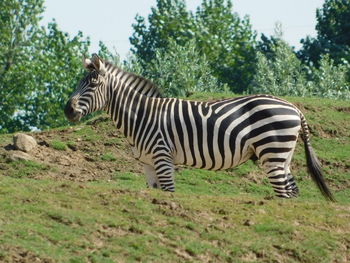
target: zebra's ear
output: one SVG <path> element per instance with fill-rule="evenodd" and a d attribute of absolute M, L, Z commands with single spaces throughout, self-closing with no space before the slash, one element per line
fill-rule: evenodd
<path fill-rule="evenodd" d="M 97 54 L 93 54 L 91 61 L 92 64 L 94 68 L 99 74 L 104 75 L 106 73 L 106 69 L 103 61 L 99 58 Z"/>
<path fill-rule="evenodd" d="M 95 69 L 94 68 L 94 67 L 90 59 L 89 59 L 84 56 L 83 59 L 83 64 L 84 68 L 85 68 L 90 71 Z"/>

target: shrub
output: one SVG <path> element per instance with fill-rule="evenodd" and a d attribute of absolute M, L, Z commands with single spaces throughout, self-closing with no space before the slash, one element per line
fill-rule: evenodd
<path fill-rule="evenodd" d="M 132 60 L 133 66 L 128 65 L 128 68 L 132 68 L 132 70 L 152 80 L 160 89 L 165 96 L 178 97 L 184 97 L 189 95 L 194 92 L 200 92 L 204 91 L 208 92 L 221 91 L 225 89 L 225 85 L 220 84 L 218 80 L 213 76 L 212 71 L 206 58 L 197 51 L 195 41 L 188 41 L 184 46 L 182 46 L 171 40 L 167 49 L 158 49 L 156 52 L 156 58 L 152 60 L 147 69 L 141 72 L 137 59 Z"/>
<path fill-rule="evenodd" d="M 345 99 L 350 100 L 350 84 L 347 80 L 347 75 L 349 71 L 349 66 L 347 63 L 335 65 L 334 61 L 328 55 L 324 55 L 320 61 L 320 65 L 318 69 L 314 68 L 313 70 L 312 79 L 313 79 L 312 84 L 311 95 L 322 97 L 337 99 Z"/>
<path fill-rule="evenodd" d="M 303 67 L 301 63 L 287 43 L 282 40 L 277 40 L 275 44 L 271 48 L 271 52 L 273 55 L 269 57 L 261 52 L 257 52 L 257 67 L 255 76 L 249 90 L 250 93 L 265 93 L 275 95 L 284 96 L 288 95 L 295 96 L 305 96 L 307 93 L 307 88 L 305 75 L 303 72 Z"/>
<path fill-rule="evenodd" d="M 269 53 L 257 52 L 257 70 L 249 89 L 249 93 L 263 93 L 281 96 L 313 96 L 337 99 L 350 99 L 350 89 L 347 80 L 347 75 L 350 67 L 346 64 L 335 65 L 333 60 L 326 56 L 321 59 L 319 68 L 303 65 L 288 44 L 279 38 L 272 46 Z"/>

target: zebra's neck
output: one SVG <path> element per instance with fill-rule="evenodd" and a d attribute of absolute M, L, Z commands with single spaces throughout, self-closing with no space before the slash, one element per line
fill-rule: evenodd
<path fill-rule="evenodd" d="M 109 100 L 107 110 L 112 119 L 116 124 L 116 128 L 121 131 L 131 144 L 135 144 L 135 139 L 139 130 L 139 125 L 142 119 L 149 115 L 150 105 L 154 98 L 142 94 L 138 91 L 143 90 L 142 86 L 148 84 L 144 78 L 122 71 L 115 74 L 108 73 L 107 78 L 107 85 L 109 96 Z"/>
<path fill-rule="evenodd" d="M 142 85 L 135 85 L 131 87 L 135 89 L 138 93 L 151 97 L 162 97 L 160 92 L 158 88 L 155 86 L 153 82 L 141 76 L 139 76 L 135 74 L 127 72 L 118 67 L 117 67 L 110 63 L 105 61 L 105 65 L 107 73 L 114 76 L 115 78 L 120 79 L 123 77 L 128 76 L 128 78 L 136 79 L 140 80 L 140 83 L 142 80 Z"/>

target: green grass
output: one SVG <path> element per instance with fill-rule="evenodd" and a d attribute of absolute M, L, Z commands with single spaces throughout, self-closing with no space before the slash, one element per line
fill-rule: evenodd
<path fill-rule="evenodd" d="M 37 172 L 46 171 L 50 169 L 47 165 L 34 161 L 24 161 L 20 161 L 10 162 L 7 168 L 7 172 L 9 172 L 10 176 L 13 177 L 17 178 L 26 177 L 36 174 Z"/>
<path fill-rule="evenodd" d="M 51 147 L 56 150 L 65 151 L 67 148 L 67 144 L 64 142 L 58 140 L 54 140 L 50 142 L 50 147 Z"/>
<path fill-rule="evenodd" d="M 104 262 L 112 262 L 121 259 L 128 262 L 138 261 L 151 262 L 162 260 L 166 262 L 182 262 L 186 258 L 190 261 L 201 262 L 207 258 L 221 262 L 236 262 L 250 256 L 259 261 L 270 262 L 282 257 L 285 262 L 295 262 L 297 258 L 305 262 L 329 262 L 347 254 L 344 246 L 350 242 L 347 234 L 349 221 L 348 206 L 328 203 L 322 200 L 309 199 L 305 200 L 264 200 L 264 195 L 239 193 L 221 195 L 220 189 L 211 193 L 187 193 L 186 186 L 179 186 L 177 194 L 170 194 L 155 190 L 135 189 L 134 184 L 141 184 L 143 178 L 134 178 L 136 182 L 128 180 L 128 184 L 121 184 L 115 180 L 107 184 L 103 182 L 86 183 L 82 189 L 78 183 L 72 183 L 68 186 L 59 181 L 22 179 L 6 177 L 1 179 L 1 190 L 0 219 L 1 225 L 0 248 L 19 247 L 32 252 L 41 258 L 50 258 L 55 261 L 66 262 L 73 260 Z M 251 225 L 245 225 L 246 220 L 251 220 Z"/>
<path fill-rule="evenodd" d="M 143 174 L 135 170 L 134 163 L 128 163 L 120 156 L 118 151 L 129 154 L 123 139 L 115 135 L 114 126 L 98 117 L 85 124 L 50 132 L 50 149 L 56 150 L 59 157 L 74 153 L 91 156 L 91 163 L 96 165 L 96 175 L 109 167 L 115 167 L 108 172 L 110 176 L 89 180 L 72 180 L 60 177 L 60 170 L 39 161 L 8 162 L 5 151 L 0 152 L 0 262 L 13 262 L 17 259 L 26 262 L 33 262 L 37 259 L 48 262 L 247 262 L 346 262 L 350 260 L 350 116 L 343 108 L 349 107 L 347 102 L 336 102 L 329 100 L 294 98 L 287 98 L 301 107 L 310 125 L 312 133 L 311 142 L 324 168 L 326 178 L 338 202 L 332 203 L 326 202 L 306 172 L 305 159 L 301 143 L 299 143 L 293 161 L 292 169 L 300 190 L 300 195 L 297 199 L 284 200 L 273 197 L 273 192 L 262 171 L 251 161 L 227 171 L 216 172 L 197 169 L 180 168 L 176 175 L 176 193 L 168 193 L 155 189 L 147 189 Z M 0 146 L 11 144 L 11 135 L 0 135 Z M 207 94 L 195 94 L 195 98 L 208 98 Z M 54 140 L 66 148 L 52 146 Z M 227 95 L 211 94 L 212 98 L 220 98 Z M 49 173 L 56 173 L 57 177 L 49 177 Z M 34 176 L 40 174 L 39 179 Z"/>
<path fill-rule="evenodd" d="M 101 156 L 101 160 L 106 161 L 114 161 L 118 159 L 111 153 L 107 153 L 102 155 Z"/>

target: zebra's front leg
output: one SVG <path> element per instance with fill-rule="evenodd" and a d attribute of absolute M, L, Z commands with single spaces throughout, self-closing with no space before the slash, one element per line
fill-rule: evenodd
<path fill-rule="evenodd" d="M 146 164 L 144 164 L 144 171 L 146 176 L 147 184 L 149 188 L 158 188 L 159 186 L 158 178 L 157 177 L 156 172 L 153 166 Z"/>
<path fill-rule="evenodd" d="M 174 168 L 173 161 L 171 156 L 162 152 L 164 153 L 159 153 L 154 155 L 154 168 L 156 173 L 157 181 L 157 182 L 162 190 L 167 191 L 173 192 L 175 191 L 174 180 Z"/>

